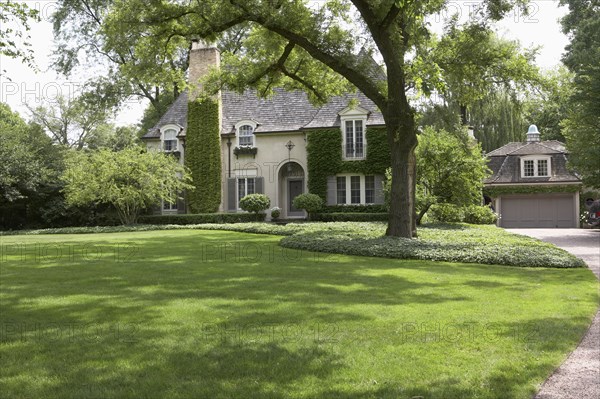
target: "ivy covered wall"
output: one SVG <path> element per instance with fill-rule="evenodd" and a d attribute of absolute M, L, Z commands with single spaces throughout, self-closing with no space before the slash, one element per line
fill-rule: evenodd
<path fill-rule="evenodd" d="M 494 198 L 501 195 L 516 194 L 552 193 L 574 193 L 579 191 L 583 187 L 579 184 L 563 185 L 542 185 L 530 184 L 532 185 L 494 186 L 485 187 L 483 191 L 484 194 Z"/>
<path fill-rule="evenodd" d="M 308 188 L 309 192 L 316 194 L 326 200 L 327 190 L 327 177 L 339 173 L 379 174 L 383 175 L 391 163 L 390 158 L 390 151 L 387 142 L 386 129 L 382 127 L 368 127 L 366 135 L 367 151 L 367 156 L 365 160 L 349 161 L 344 161 L 342 157 L 342 134 L 340 128 L 335 128 L 312 130 L 308 133 L 307 138 Z"/>
<path fill-rule="evenodd" d="M 212 99 L 204 99 L 200 98 L 188 104 L 188 124 L 186 136 L 186 143 L 184 164 L 190 171 L 195 189 L 187 192 L 186 198 L 189 213 L 209 213 L 218 211 L 221 200 L 221 176 L 219 106 L 218 102 Z"/>

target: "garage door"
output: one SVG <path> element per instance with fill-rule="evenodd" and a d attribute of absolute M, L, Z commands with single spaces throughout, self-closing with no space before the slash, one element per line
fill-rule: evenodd
<path fill-rule="evenodd" d="M 575 195 L 532 195 L 528 196 L 502 196 L 500 209 L 501 215 L 500 226 L 510 228 L 566 228 L 577 227 L 575 220 Z"/>

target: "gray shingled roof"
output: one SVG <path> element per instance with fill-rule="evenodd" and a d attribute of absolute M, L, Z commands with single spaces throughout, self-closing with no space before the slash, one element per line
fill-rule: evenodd
<path fill-rule="evenodd" d="M 563 143 L 554 140 L 552 141 L 547 141 L 527 143 L 510 143 L 487 154 L 489 161 L 488 166 L 493 173 L 490 177 L 485 180 L 485 184 L 507 184 L 530 183 L 563 183 L 580 182 L 579 177 L 567 169 L 567 153 Z M 522 178 L 520 168 L 521 167 L 520 158 L 527 155 L 549 155 L 551 158 L 551 174 L 547 177 L 532 177 Z"/>
<path fill-rule="evenodd" d="M 169 124 L 176 124 L 181 126 L 185 129 L 181 132 L 184 136 L 187 125 L 188 97 L 187 92 L 182 92 L 179 96 L 160 119 L 158 123 L 145 134 L 142 139 L 160 138 L 160 127 Z"/>
<path fill-rule="evenodd" d="M 495 156 L 518 155 L 536 155 L 560 153 L 566 153 L 565 144 L 555 140 L 549 140 L 551 141 L 529 142 L 511 142 L 487 154 L 488 157 Z"/>
<path fill-rule="evenodd" d="M 384 125 L 383 118 L 374 103 L 361 93 L 344 95 L 339 97 L 333 97 L 328 103 L 321 107 L 315 107 L 309 102 L 306 94 L 301 91 L 286 91 L 282 89 L 276 89 L 273 96 L 266 98 L 260 98 L 254 90 L 249 90 L 242 94 L 226 90 L 222 91 L 222 109 L 223 113 L 222 126 L 222 134 L 234 133 L 235 124 L 244 120 L 252 120 L 258 123 L 255 133 L 298 131 L 302 129 L 313 128 L 332 127 L 340 125 L 338 113 L 349 105 L 350 99 L 358 99 L 358 105 L 370 111 L 367 121 L 367 125 Z M 160 138 L 159 127 L 172 123 L 187 127 L 187 106 L 188 98 L 187 93 L 182 93 L 161 118 L 157 124 L 144 135 L 142 139 Z M 180 135 L 186 135 L 184 130 Z"/>

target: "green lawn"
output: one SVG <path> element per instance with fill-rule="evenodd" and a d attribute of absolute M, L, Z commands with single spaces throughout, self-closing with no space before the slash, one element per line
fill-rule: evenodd
<path fill-rule="evenodd" d="M 592 319 L 598 304 L 598 284 L 589 269 L 523 268 L 501 266 L 345 256 L 284 249 L 277 245 L 281 237 L 221 231 L 168 230 L 104 234 L 15 236 L 0 237 L 0 397 L 15 398 L 409 398 L 420 395 L 429 398 L 528 398 L 576 346 Z"/>

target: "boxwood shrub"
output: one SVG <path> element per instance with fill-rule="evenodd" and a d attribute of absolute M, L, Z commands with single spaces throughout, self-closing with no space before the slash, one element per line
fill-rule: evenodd
<path fill-rule="evenodd" d="M 244 223 L 258 221 L 264 221 L 265 215 L 264 213 L 254 214 L 256 213 L 207 213 L 203 214 L 185 214 L 163 215 L 155 215 L 141 216 L 137 222 L 141 224 L 152 224 L 156 225 L 169 224 L 174 224 L 185 225 L 211 223 L 221 224 L 226 223 Z"/>
<path fill-rule="evenodd" d="M 387 207 L 384 205 L 369 204 L 371 205 L 333 205 L 325 206 L 318 212 L 322 214 L 325 213 L 387 213 Z"/>
<path fill-rule="evenodd" d="M 320 213 L 315 215 L 315 220 L 326 222 L 348 222 L 352 221 L 357 222 L 382 221 L 387 221 L 389 217 L 389 213 L 371 213 L 349 212 L 335 212 L 330 213 Z"/>

